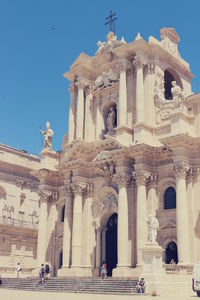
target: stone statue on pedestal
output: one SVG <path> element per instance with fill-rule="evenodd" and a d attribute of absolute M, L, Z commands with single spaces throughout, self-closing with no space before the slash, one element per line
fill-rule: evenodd
<path fill-rule="evenodd" d="M 39 131 L 43 134 L 44 138 L 44 143 L 43 150 L 53 151 L 52 150 L 52 138 L 54 134 L 53 130 L 50 128 L 50 124 L 47 120 L 46 125 L 46 130 L 39 129 L 41 130 Z"/>
<path fill-rule="evenodd" d="M 145 219 L 145 220 L 147 224 L 148 228 L 148 243 L 154 244 L 158 244 L 156 240 L 157 238 L 157 233 L 159 229 L 159 223 L 157 218 L 150 215 Z"/>
<path fill-rule="evenodd" d="M 113 135 L 114 135 L 115 117 L 116 118 L 115 112 L 113 107 L 110 107 L 110 110 L 107 116 L 106 124 L 107 130 L 107 134 L 112 136 Z"/>

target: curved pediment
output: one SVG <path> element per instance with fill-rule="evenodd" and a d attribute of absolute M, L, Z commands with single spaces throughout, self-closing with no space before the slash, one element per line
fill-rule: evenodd
<path fill-rule="evenodd" d="M 121 149 L 123 146 L 117 141 L 113 138 L 109 137 L 104 140 L 96 140 L 92 142 L 83 141 L 79 141 L 75 142 L 73 146 L 69 152 L 67 153 L 66 158 L 67 162 L 78 160 L 81 161 L 81 160 L 89 162 L 95 161 L 99 160 L 104 159 L 109 156 L 109 152 L 113 150 Z"/>

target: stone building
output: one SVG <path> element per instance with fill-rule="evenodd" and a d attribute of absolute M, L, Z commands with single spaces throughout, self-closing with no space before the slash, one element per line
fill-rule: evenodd
<path fill-rule="evenodd" d="M 162 28 L 160 41 L 151 36 L 146 43 L 139 33 L 132 43 L 126 43 L 124 39 L 118 40 L 113 32 L 108 33 L 106 42 L 99 41 L 96 54 L 92 58 L 82 52 L 64 76 L 71 81 L 69 88 L 71 96 L 69 116 L 69 130 L 63 141 L 63 151 L 57 153 L 52 150 L 50 126 L 43 132 L 45 140 L 40 159 L 1 144 L 0 161 L 0 219 L 0 268 L 14 266 L 19 259 L 28 271 L 36 272 L 41 263 L 48 262 L 57 276 L 98 276 L 103 260 L 107 262 L 109 276 L 130 276 L 138 273 L 143 262 L 141 250 L 148 238 L 146 218 L 152 216 L 158 218 L 159 228 L 157 239 L 158 243 L 163 249 L 163 262 L 167 264 L 173 259 L 179 266 L 189 266 L 200 259 L 200 125 L 200 93 L 194 94 L 191 90 L 191 80 L 193 76 L 188 63 L 182 58 L 178 50 L 179 37 L 173 28 Z"/>

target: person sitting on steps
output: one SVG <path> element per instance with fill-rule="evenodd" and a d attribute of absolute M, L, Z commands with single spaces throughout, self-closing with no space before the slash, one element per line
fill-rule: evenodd
<path fill-rule="evenodd" d="M 145 293 L 145 287 L 146 289 L 144 278 L 142 277 L 138 282 L 136 288 L 136 293 Z"/>

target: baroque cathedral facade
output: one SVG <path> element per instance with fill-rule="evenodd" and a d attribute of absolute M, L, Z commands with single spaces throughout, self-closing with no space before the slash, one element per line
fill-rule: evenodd
<path fill-rule="evenodd" d="M 179 37 L 173 28 L 160 29 L 161 41 L 152 36 L 146 41 L 138 34 L 134 41 L 127 43 L 124 39 L 118 40 L 113 32 L 109 33 L 105 42 L 99 41 L 97 52 L 93 57 L 81 53 L 64 76 L 70 81 L 69 89 L 71 97 L 69 115 L 69 132 L 63 139 L 61 152 L 52 151 L 52 142 L 53 132 L 48 122 L 44 134 L 44 146 L 40 158 L 5 145 L 0 144 L 0 273 L 4 276 L 12 276 L 18 262 L 22 265 L 24 275 L 37 274 L 41 263 L 49 262 L 54 276 L 98 276 L 103 261 L 107 261 L 108 275 L 117 276 L 131 276 L 139 273 L 143 264 L 142 249 L 149 238 L 146 221 L 150 215 L 158 220 L 157 242 L 163 249 L 163 269 L 173 259 L 178 266 L 190 266 L 200 258 L 200 93 L 192 93 L 191 88 L 192 75 L 189 65 L 181 56 L 178 50 Z"/>

